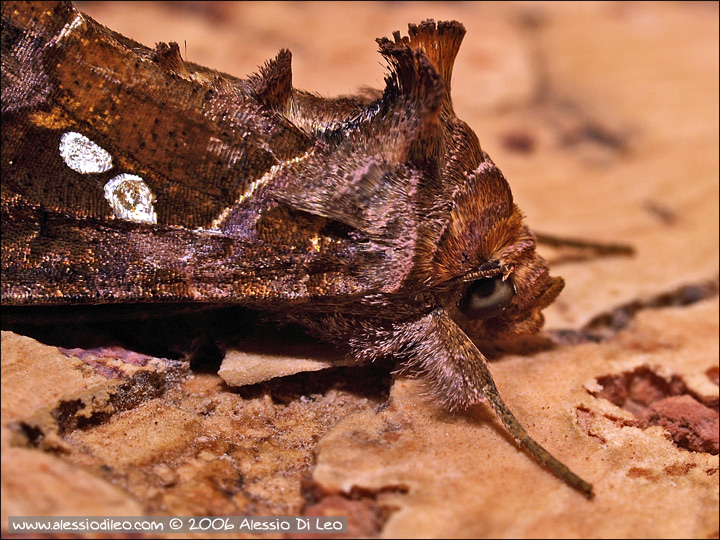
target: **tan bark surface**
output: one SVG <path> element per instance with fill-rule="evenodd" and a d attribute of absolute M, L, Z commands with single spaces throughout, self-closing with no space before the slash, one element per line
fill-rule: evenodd
<path fill-rule="evenodd" d="M 348 515 L 353 535 L 387 537 L 716 537 L 718 533 L 718 3 L 211 3 L 183 4 L 85 3 L 80 8 L 100 22 L 145 44 L 176 40 L 187 59 L 242 77 L 287 46 L 293 53 L 294 86 L 328 95 L 350 93 L 362 86 L 382 87 L 383 68 L 373 39 L 427 18 L 460 20 L 468 30 L 452 77 L 455 112 L 475 129 L 482 145 L 504 172 L 533 229 L 546 233 L 634 245 L 636 257 L 596 258 L 541 248 L 568 286 L 547 313 L 548 330 L 581 329 L 589 322 L 600 341 L 564 345 L 536 354 L 503 356 L 490 366 L 501 394 L 532 436 L 595 486 L 596 499 L 588 502 L 518 450 L 487 407 L 478 405 L 463 415 L 449 416 L 424 400 L 419 382 L 395 379 L 388 400 L 378 371 L 371 368 L 313 372 L 238 391 L 223 382 L 240 383 L 242 351 L 224 364 L 225 375 L 192 372 L 186 363 L 147 358 L 122 351 L 64 351 L 4 331 L 2 338 L 2 526 L 6 531 L 8 515 L 268 514 Z M 251 383 L 293 368 L 272 350 L 269 368 L 253 347 Z M 334 356 L 320 343 L 313 354 L 300 354 L 311 370 Z"/>

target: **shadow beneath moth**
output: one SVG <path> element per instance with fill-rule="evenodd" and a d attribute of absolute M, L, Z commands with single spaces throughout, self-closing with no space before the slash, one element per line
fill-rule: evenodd
<path fill-rule="evenodd" d="M 176 43 L 147 48 L 102 26 L 64 2 L 28 3 L 2 2 L 2 301 L 13 306 L 181 302 L 240 304 L 304 326 L 321 339 L 343 346 L 358 363 L 391 356 L 425 379 L 431 397 L 444 408 L 461 409 L 482 401 L 489 404 L 520 446 L 567 483 L 592 498 L 592 486 L 543 449 L 527 433 L 499 396 L 484 356 L 474 343 L 505 341 L 538 331 L 544 322 L 541 312 L 561 292 L 563 280 L 551 277 L 502 173 L 482 150 L 474 132 L 454 114 L 450 93 L 452 65 L 466 30 L 457 21 L 409 25 L 409 36 L 377 39 L 379 50 L 389 66 L 384 90 L 330 100 L 292 87 L 290 51 L 283 50 L 250 78 L 239 79 L 183 61 Z"/>

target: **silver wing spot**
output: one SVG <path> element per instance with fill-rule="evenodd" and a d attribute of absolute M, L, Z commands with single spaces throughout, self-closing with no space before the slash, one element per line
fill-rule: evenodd
<path fill-rule="evenodd" d="M 138 223 L 146 223 L 153 224 L 157 223 L 157 217 L 153 205 L 154 197 L 150 189 L 141 177 L 135 175 L 123 173 L 112 178 L 104 187 L 105 197 L 108 201 L 116 217 L 121 219 Z"/>
<path fill-rule="evenodd" d="M 67 166 L 76 172 L 85 174 L 90 173 L 102 173 L 112 169 L 112 159 L 109 153 L 85 136 L 76 132 L 65 132 L 61 137 L 59 147 L 60 155 Z"/>

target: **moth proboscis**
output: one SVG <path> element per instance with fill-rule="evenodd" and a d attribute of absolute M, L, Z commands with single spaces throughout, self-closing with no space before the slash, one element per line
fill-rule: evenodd
<path fill-rule="evenodd" d="M 286 48 L 247 79 L 239 79 L 184 61 L 175 42 L 147 48 L 98 24 L 66 2 L 2 2 L 2 301 L 15 306 L 130 303 L 137 302 L 240 304 L 304 326 L 317 336 L 345 348 L 358 363 L 393 356 L 406 368 L 424 378 L 434 400 L 451 409 L 460 409 L 487 401 L 518 444 L 566 483 L 592 498 L 592 487 L 534 441 L 502 400 L 478 344 L 506 341 L 537 332 L 543 324 L 542 312 L 563 288 L 562 278 L 551 277 L 503 175 L 480 146 L 474 131 L 454 114 L 450 92 L 452 67 L 466 29 L 456 21 L 409 24 L 409 35 L 376 40 L 388 67 L 384 90 L 330 100 L 292 87 L 291 54 Z"/>

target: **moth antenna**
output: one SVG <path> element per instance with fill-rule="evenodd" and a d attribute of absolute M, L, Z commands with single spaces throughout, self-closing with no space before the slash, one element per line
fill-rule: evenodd
<path fill-rule="evenodd" d="M 593 498 L 592 485 L 581 478 L 546 450 L 530 436 L 504 402 L 499 394 L 484 356 L 444 310 L 439 309 L 414 324 L 411 335 L 420 335 L 419 345 L 410 351 L 403 353 L 410 368 L 419 369 L 427 382 L 435 399 L 451 409 L 463 409 L 480 402 L 488 402 L 502 423 L 517 443 L 542 465 L 570 486 L 581 492 L 588 498 Z"/>
<path fill-rule="evenodd" d="M 259 73 L 252 76 L 249 80 L 253 86 L 252 91 L 255 96 L 262 104 L 271 109 L 278 111 L 283 111 L 288 107 L 292 94 L 292 53 L 287 49 L 281 49 L 277 56 L 261 67 Z"/>
<path fill-rule="evenodd" d="M 539 233 L 535 232 L 537 242 L 543 244 L 553 247 L 560 248 L 567 248 L 583 250 L 590 252 L 599 257 L 606 256 L 634 256 L 635 250 L 630 244 L 621 244 L 596 242 Z"/>
<path fill-rule="evenodd" d="M 494 384 L 483 387 L 484 396 L 493 409 L 500 420 L 513 437 L 517 444 L 525 449 L 535 460 L 569 485 L 581 492 L 589 499 L 594 498 L 593 486 L 576 474 L 551 454 L 530 436 L 501 398 Z"/>
<path fill-rule="evenodd" d="M 151 53 L 151 60 L 156 63 L 165 70 L 185 77 L 189 76 L 189 72 L 181 55 L 178 44 L 175 42 L 165 43 L 161 41 Z"/>

